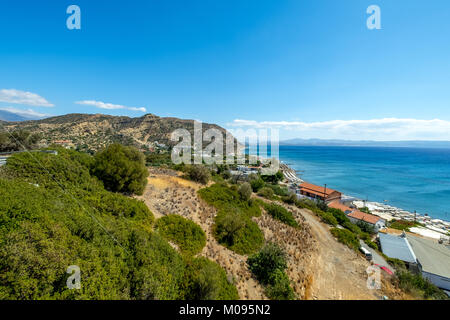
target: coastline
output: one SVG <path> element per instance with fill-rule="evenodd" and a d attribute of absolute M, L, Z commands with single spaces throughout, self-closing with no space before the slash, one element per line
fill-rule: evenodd
<path fill-rule="evenodd" d="M 425 227 L 411 227 L 410 231 L 425 237 L 432 238 L 438 240 L 441 238 L 449 239 L 450 227 L 450 222 L 442 219 L 435 219 L 430 216 L 417 213 L 413 213 L 403 209 L 374 201 L 365 201 L 349 195 L 343 195 L 344 197 L 354 199 L 351 203 L 358 208 L 367 207 L 371 212 L 373 214 L 387 221 L 398 220 L 416 221 Z M 297 176 L 296 171 L 286 164 L 280 159 L 280 169 L 290 184 L 297 184 L 304 181 Z"/>

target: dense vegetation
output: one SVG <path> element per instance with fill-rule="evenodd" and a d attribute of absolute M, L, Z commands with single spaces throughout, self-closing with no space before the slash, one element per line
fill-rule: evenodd
<path fill-rule="evenodd" d="M 219 243 L 240 254 L 248 254 L 256 251 L 264 244 L 264 237 L 262 232 L 259 228 L 256 223 L 251 220 L 251 216 L 258 216 L 262 213 L 260 207 L 252 200 L 245 200 L 238 191 L 231 188 L 224 184 L 215 184 L 210 187 L 199 190 L 199 196 L 208 203 L 218 209 L 218 213 L 215 218 L 214 234 Z"/>
<path fill-rule="evenodd" d="M 0 132 L 0 152 L 9 152 L 27 150 L 33 149 L 41 138 L 40 134 L 33 134 L 27 131 L 23 130 L 16 130 L 9 133 L 7 132 Z"/>
<path fill-rule="evenodd" d="M 194 255 L 200 252 L 206 244 L 206 236 L 201 227 L 192 221 L 178 215 L 168 215 L 157 220 L 156 224 L 156 228 L 164 238 L 175 243 L 182 252 L 190 255 Z"/>
<path fill-rule="evenodd" d="M 338 241 L 344 244 L 345 244 L 356 251 L 359 249 L 360 245 L 358 238 L 355 234 L 350 231 L 346 229 L 333 228 L 329 231 L 336 237 Z"/>
<path fill-rule="evenodd" d="M 235 300 L 239 299 L 238 293 L 236 287 L 228 280 L 225 272 L 218 264 L 203 257 L 195 258 L 188 264 L 187 269 L 185 283 L 186 287 L 185 292 L 187 292 L 185 298 L 189 300 Z"/>
<path fill-rule="evenodd" d="M 89 173 L 94 159 L 88 155 L 60 148 L 57 155 L 39 152 L 15 154 L 0 171 L 0 299 L 185 299 L 191 297 L 201 297 L 204 292 L 207 298 L 217 299 L 238 297 L 234 285 L 227 281 L 225 273 L 219 266 L 209 261 L 186 260 L 157 233 L 153 232 L 153 215 L 142 202 L 105 190 L 102 183 Z M 79 265 L 81 272 L 81 290 L 69 290 L 65 284 L 69 276 L 66 271 L 70 265 Z"/>
<path fill-rule="evenodd" d="M 271 215 L 273 218 L 278 220 L 288 225 L 293 227 L 297 227 L 299 226 L 292 213 L 283 207 L 279 205 L 274 203 L 269 203 L 271 204 L 264 203 L 264 207 L 269 215 Z"/>
<path fill-rule="evenodd" d="M 206 166 L 202 165 L 188 165 L 186 169 L 186 175 L 189 179 L 206 185 L 211 178 L 211 174 L 210 171 Z"/>
<path fill-rule="evenodd" d="M 399 220 L 393 220 L 389 225 L 390 228 L 396 229 L 404 231 L 410 231 L 409 228 L 420 226 L 421 226 L 421 224 L 413 221 Z"/>
<path fill-rule="evenodd" d="M 295 295 L 290 283 L 289 279 L 285 271 L 287 268 L 286 253 L 276 244 L 272 243 L 268 243 L 256 254 L 250 257 L 247 262 L 250 269 L 260 283 L 264 285 L 266 288 L 265 292 L 268 297 L 275 300 L 290 300 L 295 298 Z"/>
<path fill-rule="evenodd" d="M 147 183 L 148 170 L 145 165 L 144 155 L 133 147 L 129 147 L 118 144 L 112 144 L 102 151 L 96 154 L 94 159 L 95 159 L 91 170 L 93 174 L 101 180 L 107 190 L 115 192 L 120 192 L 128 194 L 136 194 L 141 195 Z"/>

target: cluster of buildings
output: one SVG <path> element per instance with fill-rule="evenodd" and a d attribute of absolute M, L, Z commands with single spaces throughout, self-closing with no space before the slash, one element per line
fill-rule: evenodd
<path fill-rule="evenodd" d="M 299 198 L 306 198 L 324 201 L 329 207 L 341 210 L 345 213 L 352 223 L 364 222 L 372 226 L 376 232 L 386 227 L 386 220 L 382 219 L 381 217 L 363 212 L 350 204 L 349 201 L 343 199 L 342 193 L 326 186 L 318 186 L 307 182 L 303 182 L 294 189 Z"/>
<path fill-rule="evenodd" d="M 314 185 L 306 182 L 303 182 L 295 186 L 294 190 L 299 198 L 306 198 L 323 201 L 327 203 L 328 207 L 338 209 L 345 213 L 352 223 L 364 222 L 372 226 L 377 234 L 377 238 L 380 245 L 380 249 L 386 256 L 402 260 L 410 271 L 416 273 L 421 273 L 423 277 L 427 279 L 438 287 L 444 290 L 450 295 L 450 244 L 442 241 L 417 235 L 409 232 L 407 233 L 386 228 L 386 220 L 376 215 L 366 213 L 359 210 L 353 204 L 353 199 L 346 199 L 340 192 L 327 187 Z"/>

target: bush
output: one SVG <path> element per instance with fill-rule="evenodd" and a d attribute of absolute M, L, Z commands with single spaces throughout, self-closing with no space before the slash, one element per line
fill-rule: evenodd
<path fill-rule="evenodd" d="M 129 194 L 142 194 L 147 183 L 148 170 L 145 165 L 144 155 L 133 147 L 129 147 L 116 144 L 112 144 L 103 151 L 96 154 L 94 159 L 95 159 L 92 169 L 92 173 L 103 182 L 106 189 L 113 192 L 119 192 Z"/>
<path fill-rule="evenodd" d="M 41 134 L 31 134 L 30 132 L 22 130 L 17 130 L 9 133 L 5 132 L 0 132 L 0 152 L 10 152 L 17 151 L 35 149 L 36 145 L 41 138 Z"/>
<path fill-rule="evenodd" d="M 241 196 L 243 200 L 249 200 L 252 194 L 252 190 L 251 186 L 247 181 L 240 186 L 238 191 Z"/>
<path fill-rule="evenodd" d="M 410 293 L 417 294 L 421 296 L 426 299 L 446 300 L 450 299 L 445 293 L 425 278 L 420 274 L 414 274 L 405 270 L 401 270 L 396 273 L 398 278 L 399 283 L 399 287 L 406 291 Z"/>
<path fill-rule="evenodd" d="M 262 248 L 260 252 L 250 257 L 247 262 L 251 271 L 260 283 L 266 286 L 265 293 L 269 298 L 277 300 L 283 300 L 294 299 L 295 295 L 292 288 L 291 288 L 289 279 L 285 271 L 287 267 L 286 254 L 277 244 L 269 243 Z"/>
<path fill-rule="evenodd" d="M 233 251 L 240 254 L 249 254 L 258 250 L 264 244 L 264 236 L 258 225 L 245 215 L 236 210 L 227 211 L 223 210 L 217 214 L 213 231 L 218 242 Z"/>
<path fill-rule="evenodd" d="M 218 265 L 208 261 L 188 262 L 157 233 L 152 231 L 153 216 L 143 202 L 115 193 L 106 191 L 98 180 L 88 173 L 92 157 L 70 150 L 58 149 L 58 156 L 36 152 L 32 157 L 26 153 L 14 155 L 2 169 L 8 170 L 13 175 L 3 175 L 0 181 L 0 299 L 14 300 L 61 299 L 95 300 L 150 299 L 166 300 L 185 299 L 189 297 L 220 299 L 237 299 L 237 289 L 226 280 L 226 274 Z M 82 271 L 82 285 L 80 290 L 69 290 L 65 284 L 69 276 L 65 271 L 69 265 L 78 265 Z M 48 170 L 42 170 L 41 163 Z"/>
<path fill-rule="evenodd" d="M 183 253 L 190 255 L 194 255 L 200 252 L 206 244 L 206 237 L 205 233 L 201 227 L 192 221 L 178 215 L 168 215 L 157 220 L 156 224 L 156 228 L 164 238 L 175 243 Z"/>
<path fill-rule="evenodd" d="M 260 178 L 258 176 L 258 178 L 251 180 L 250 183 L 253 190 L 253 192 L 257 192 L 262 188 L 265 186 L 265 182 Z"/>
<path fill-rule="evenodd" d="M 247 262 L 250 270 L 255 276 L 261 284 L 269 284 L 273 283 L 273 276 L 276 271 L 279 270 L 283 272 L 287 267 L 286 253 L 275 243 L 268 243 L 262 248 L 260 252 L 248 258 Z"/>
<path fill-rule="evenodd" d="M 293 193 L 292 193 L 287 196 L 282 197 L 282 201 L 285 203 L 290 204 L 296 204 L 298 200 L 297 197 L 297 195 Z"/>
<path fill-rule="evenodd" d="M 390 223 L 389 227 L 395 229 L 405 231 L 409 231 L 409 228 L 419 226 L 421 224 L 413 221 L 399 220 L 394 220 Z"/>
<path fill-rule="evenodd" d="M 274 194 L 280 196 L 284 197 L 289 195 L 289 192 L 287 188 L 286 187 L 282 187 L 278 185 L 270 184 L 266 184 L 266 187 L 271 188 L 273 190 Z"/>
<path fill-rule="evenodd" d="M 374 234 L 376 233 L 375 228 L 374 226 L 363 221 L 358 221 L 356 224 L 357 227 L 363 232 L 369 233 L 370 234 Z"/>
<path fill-rule="evenodd" d="M 332 234 L 336 237 L 338 241 L 342 243 L 347 245 L 350 248 L 356 250 L 354 251 L 358 251 L 360 246 L 359 240 L 357 236 L 348 230 L 344 229 L 334 228 L 330 230 Z"/>
<path fill-rule="evenodd" d="M 319 210 L 315 212 L 318 214 L 322 221 L 333 226 L 337 226 L 338 223 L 335 217 L 331 214 L 330 213 Z"/>
<path fill-rule="evenodd" d="M 343 224 L 350 221 L 349 219 L 344 212 L 338 209 L 332 208 L 328 208 L 327 212 L 331 213 L 336 219 L 339 224 L 343 226 Z"/>
<path fill-rule="evenodd" d="M 288 225 L 293 227 L 297 227 L 299 226 L 292 213 L 283 207 L 279 205 L 273 203 L 271 204 L 265 204 L 264 206 L 268 214 L 269 214 L 274 218 Z"/>
<path fill-rule="evenodd" d="M 267 187 L 263 187 L 258 191 L 258 195 L 268 199 L 272 199 L 274 195 L 274 193 L 272 189 Z"/>
<path fill-rule="evenodd" d="M 189 263 L 187 268 L 185 286 L 186 295 L 184 299 L 189 300 L 235 300 L 240 299 L 235 285 L 231 283 L 227 280 L 227 276 L 224 270 L 216 263 L 206 258 L 202 257 L 200 258 L 195 258 Z"/>
<path fill-rule="evenodd" d="M 209 169 L 203 165 L 192 165 L 187 167 L 187 176 L 189 179 L 202 184 L 207 184 L 211 178 L 211 174 Z"/>
<path fill-rule="evenodd" d="M 279 270 L 277 270 L 270 276 L 272 277 L 271 282 L 265 289 L 265 293 L 270 299 L 275 300 L 291 300 L 295 299 L 295 294 L 290 284 L 290 281 L 286 273 Z"/>
<path fill-rule="evenodd" d="M 198 192 L 199 196 L 209 204 L 212 205 L 218 209 L 233 210 L 237 210 L 241 212 L 250 217 L 255 216 L 261 216 L 261 210 L 259 206 L 254 202 L 250 200 L 248 201 L 243 200 L 238 191 L 232 189 L 225 184 L 218 183 L 206 188 L 200 189 Z"/>

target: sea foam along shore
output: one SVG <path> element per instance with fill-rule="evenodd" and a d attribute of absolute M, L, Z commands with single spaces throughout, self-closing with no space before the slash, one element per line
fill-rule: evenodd
<path fill-rule="evenodd" d="M 343 197 L 355 199 L 351 202 L 358 208 L 366 207 L 370 210 L 372 214 L 376 215 L 388 221 L 394 220 L 399 220 L 416 221 L 425 226 L 423 227 L 414 227 L 410 228 L 410 231 L 429 238 L 450 240 L 450 222 L 439 219 L 433 219 L 431 216 L 412 213 L 400 208 L 377 202 L 365 201 L 349 196 L 345 196 Z M 296 175 L 296 171 L 291 168 L 287 165 L 281 162 L 280 167 L 285 177 L 290 183 L 298 184 L 304 181 Z"/>

